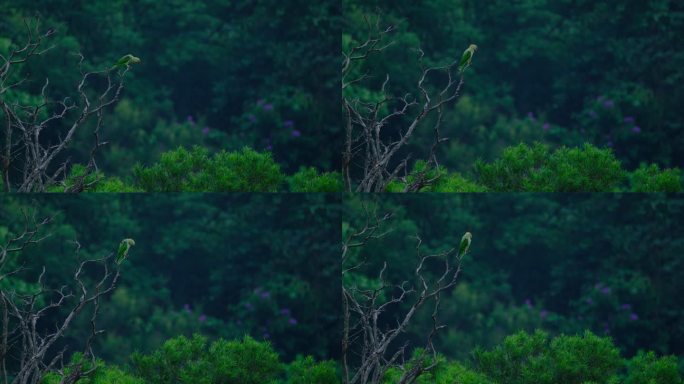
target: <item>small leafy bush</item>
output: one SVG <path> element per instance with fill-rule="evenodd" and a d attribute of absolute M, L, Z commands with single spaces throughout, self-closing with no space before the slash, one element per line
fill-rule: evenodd
<path fill-rule="evenodd" d="M 190 339 L 182 336 L 167 341 L 161 348 L 149 355 L 136 353 L 132 357 L 134 375 L 143 378 L 145 383 L 156 384 L 190 383 L 205 384 L 260 384 L 277 383 L 300 384 L 331 384 L 339 382 L 334 361 L 317 362 L 311 357 L 299 357 L 289 365 L 281 363 L 278 355 L 269 343 L 257 341 L 247 335 L 241 340 L 228 341 L 220 339 L 208 345 L 206 338 L 197 335 Z"/>
<path fill-rule="evenodd" d="M 657 358 L 653 352 L 644 353 L 640 352 L 627 363 L 628 375 L 624 384 L 682 384 L 682 379 L 678 371 L 677 363 L 677 359 L 673 356 Z"/>
<path fill-rule="evenodd" d="M 146 384 L 143 380 L 135 377 L 127 373 L 115 366 L 106 366 L 101 360 L 97 360 L 95 364 L 95 370 L 89 375 L 78 380 L 77 384 L 109 384 L 113 383 L 122 384 Z M 46 375 L 42 379 L 42 384 L 61 384 L 63 377 L 69 377 L 73 372 L 73 367 L 78 364 L 82 364 L 81 372 L 86 372 L 92 369 L 93 365 L 91 361 L 83 358 L 83 353 L 75 353 L 71 358 L 71 362 L 69 366 L 65 368 L 63 373 L 51 372 Z"/>
<path fill-rule="evenodd" d="M 424 180 L 434 180 L 425 186 L 420 188 L 419 192 L 485 192 L 486 188 L 468 180 L 457 173 L 450 173 L 442 167 L 427 169 L 427 162 L 422 160 L 415 163 L 411 172 L 404 180 L 397 180 L 390 182 L 387 188 L 387 192 L 403 192 L 407 186 L 416 182 L 417 178 L 422 176 Z"/>
<path fill-rule="evenodd" d="M 298 172 L 288 178 L 287 180 L 290 192 L 337 192 L 342 191 L 343 187 L 342 179 L 340 173 L 336 172 L 325 173 L 319 174 L 315 168 L 311 167 L 301 167 Z"/>
<path fill-rule="evenodd" d="M 292 362 L 288 368 L 287 367 L 288 377 L 287 384 L 336 384 L 340 383 L 337 373 L 335 361 L 326 361 L 317 363 L 311 356 L 304 357 L 298 356 L 296 360 Z"/>
<path fill-rule="evenodd" d="M 458 362 L 449 362 L 442 356 L 437 356 L 437 360 L 438 364 L 431 370 L 420 375 L 416 380 L 416 384 L 451 384 L 455 383 L 462 384 L 494 384 L 491 380 L 484 375 L 466 367 Z M 424 349 L 417 349 L 414 353 L 410 361 L 407 363 L 405 368 L 410 370 L 418 362 L 422 362 L 424 367 L 430 364 L 435 360 L 426 356 Z M 383 384 L 393 384 L 399 382 L 403 372 L 399 368 L 393 367 L 387 371 L 383 380 Z"/>
<path fill-rule="evenodd" d="M 647 165 L 642 164 L 638 169 L 634 171 L 630 177 L 632 186 L 632 191 L 637 192 L 669 192 L 673 193 L 682 191 L 682 177 L 680 169 L 666 169 L 661 171 L 656 164 Z"/>
<path fill-rule="evenodd" d="M 479 182 L 492 191 L 501 192 L 535 191 L 544 192 L 606 192 L 618 190 L 626 175 L 622 169 L 620 163 L 609 149 L 600 149 L 588 144 L 578 148 L 572 148 L 562 147 L 551 154 L 547 147 L 537 143 L 530 147 L 523 144 L 513 147 L 507 148 L 500 159 L 490 164 L 478 160 L 476 167 Z"/>
<path fill-rule="evenodd" d="M 48 188 L 47 192 L 56 192 L 73 191 L 74 186 L 80 183 L 83 187 L 83 192 L 140 192 L 143 190 L 127 184 L 118 178 L 114 177 L 106 178 L 102 172 L 94 172 L 86 175 L 87 171 L 86 167 L 80 164 L 74 164 L 69 171 L 69 173 L 63 182 Z"/>
<path fill-rule="evenodd" d="M 622 362 L 618 350 L 609 338 L 602 338 L 587 332 L 580 336 L 568 336 L 562 335 L 550 341 L 546 333 L 538 331 L 533 334 L 522 332 L 507 337 L 501 345 L 490 351 L 475 350 L 475 360 L 480 370 L 496 382 L 504 382 L 512 384 L 543 383 L 551 384 L 555 383 L 578 384 L 589 382 L 605 383 L 620 367 Z"/>
<path fill-rule="evenodd" d="M 134 174 L 137 184 L 144 190 L 148 192 L 273 192 L 278 190 L 284 179 L 279 166 L 274 161 L 269 153 L 260 153 L 246 147 L 236 152 L 228 152 L 222 151 L 211 156 L 207 149 L 196 146 L 189 151 L 182 148 L 162 154 L 160 161 L 149 167 L 139 165 L 135 167 Z"/>

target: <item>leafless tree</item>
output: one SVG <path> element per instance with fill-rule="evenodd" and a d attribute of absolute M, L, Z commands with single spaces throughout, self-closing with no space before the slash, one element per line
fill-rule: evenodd
<path fill-rule="evenodd" d="M 104 110 L 118 100 L 124 87 L 124 80 L 128 69 L 114 66 L 100 71 L 84 71 L 84 56 L 77 53 L 80 78 L 75 86 L 76 100 L 66 97 L 61 100 L 51 100 L 48 95 L 49 79 L 43 80 L 38 103 L 27 104 L 9 97 L 9 91 L 18 88 L 31 80 L 21 70 L 28 62 L 44 55 L 55 46 L 45 44 L 55 33 L 54 28 L 42 33 L 39 21 L 31 22 L 27 19 L 25 45 L 12 50 L 6 57 L 0 54 L 0 107 L 4 129 L 0 129 L 1 154 L 0 154 L 2 177 L 5 191 L 42 192 L 66 176 L 68 163 L 64 156 L 77 131 L 85 129 L 88 121 L 95 121 L 91 124 L 93 143 L 85 173 L 66 192 L 77 192 L 83 190 L 86 176 L 97 171 L 95 155 L 99 148 L 107 143 L 100 138 Z M 98 87 L 90 87 L 91 83 L 98 83 Z M 45 139 L 47 131 L 52 139 Z M 61 160 L 61 164 L 54 163 Z"/>
<path fill-rule="evenodd" d="M 101 302 L 105 296 L 115 289 L 120 273 L 118 265 L 112 262 L 113 253 L 101 258 L 80 261 L 73 272 L 73 281 L 55 289 L 47 288 L 44 283 L 47 272 L 44 266 L 37 280 L 35 292 L 19 292 L 13 288 L 12 279 L 28 268 L 22 265 L 18 266 L 18 257 L 23 251 L 45 239 L 50 234 L 44 234 L 44 228 L 52 221 L 52 217 L 36 220 L 34 216 L 25 211 L 24 218 L 24 231 L 19 235 L 13 237 L 0 246 L 0 286 L 10 286 L 0 290 L 0 321 L 2 325 L 0 332 L 0 382 L 7 384 L 38 384 L 47 372 L 54 371 L 63 373 L 61 383 L 70 384 L 91 373 L 94 368 L 95 356 L 92 349 L 94 338 L 104 331 L 97 329 L 96 322 Z M 87 311 L 90 317 L 90 332 L 82 347 L 83 361 L 68 365 L 69 370 L 65 369 L 63 359 L 66 349 L 55 350 L 74 320 Z M 99 270 L 95 278 L 85 276 L 87 270 L 91 274 L 94 268 Z M 75 254 L 79 252 L 80 244 L 74 241 Z M 12 373 L 7 371 L 10 361 L 15 368 Z M 53 319 L 54 324 L 46 324 L 46 317 Z M 13 257 L 17 262 L 9 263 Z"/>
<path fill-rule="evenodd" d="M 381 29 L 379 16 L 374 22 L 367 16 L 367 36 L 364 41 L 343 54 L 342 69 L 342 100 L 345 119 L 345 143 L 343 151 L 343 172 L 347 191 L 378 192 L 385 191 L 389 183 L 408 173 L 407 166 L 410 155 L 404 155 L 402 151 L 406 149 L 416 131 L 430 126 L 435 137 L 426 161 L 427 167 L 412 178 L 405 188 L 407 192 L 416 191 L 433 182 L 427 175 L 430 170 L 438 166 L 436 151 L 438 145 L 449 139 L 441 136 L 440 131 L 444 107 L 458 99 L 463 82 L 463 74 L 458 68 L 460 57 L 445 66 L 426 66 L 423 62 L 424 52 L 419 48 L 417 58 L 421 71 L 417 77 L 416 88 L 399 97 L 389 93 L 390 74 L 386 74 L 380 90 L 381 100 L 371 102 L 348 97 L 346 89 L 363 82 L 373 75 L 366 73 L 356 74 L 354 68 L 361 68 L 363 62 L 373 55 L 379 54 L 394 43 L 388 36 L 396 29 L 392 26 Z M 436 86 L 427 84 L 432 77 L 439 78 Z M 353 179 L 360 174 L 358 181 Z M 435 119 L 427 119 L 433 115 Z"/>
<path fill-rule="evenodd" d="M 351 256 L 357 249 L 365 246 L 372 241 L 382 240 L 388 232 L 383 229 L 393 215 L 387 214 L 380 218 L 368 208 L 367 219 L 363 227 L 348 234 L 343 244 L 342 257 L 344 323 L 342 348 L 344 384 L 381 384 L 385 375 L 390 368 L 399 368 L 401 372 L 399 384 L 414 383 L 418 376 L 436 367 L 437 353 L 433 343 L 436 333 L 446 326 L 438 320 L 441 295 L 454 286 L 461 270 L 462 254 L 455 248 L 436 254 L 424 254 L 421 250 L 421 239 L 416 235 L 414 280 L 395 283 L 387 281 L 388 262 L 384 262 L 377 276 L 378 288 L 350 286 L 346 283 L 345 275 L 354 273 L 366 265 L 367 260 L 359 260 Z M 406 330 L 415 316 L 425 306 L 431 306 L 432 327 L 428 330 L 422 347 L 431 359 L 406 362 L 405 357 L 409 344 L 399 345 L 399 338 Z M 426 272 L 427 264 L 440 266 L 437 274 Z M 396 318 L 388 319 L 387 311 L 394 311 Z"/>

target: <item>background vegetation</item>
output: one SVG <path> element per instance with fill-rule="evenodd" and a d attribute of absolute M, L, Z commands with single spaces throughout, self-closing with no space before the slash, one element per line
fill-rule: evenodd
<path fill-rule="evenodd" d="M 476 43 L 479 48 L 466 75 L 460 99 L 444 111 L 441 135 L 451 139 L 439 146 L 438 157 L 442 166 L 486 186 L 480 178 L 481 169 L 475 166 L 477 159 L 491 164 L 505 156 L 505 149 L 523 143 L 532 146 L 536 141 L 546 145 L 553 151 L 562 146 L 574 148 L 590 144 L 598 150 L 610 149 L 625 171 L 632 172 L 644 164 L 665 168 L 680 167 L 684 164 L 681 148 L 684 143 L 681 107 L 684 103 L 681 83 L 684 78 L 684 50 L 678 42 L 684 31 L 684 4 L 669 0 L 638 1 L 531 0 L 517 1 L 430 0 L 420 1 L 348 0 L 344 2 L 343 51 L 365 40 L 368 29 L 364 17 L 370 15 L 374 23 L 378 15 L 380 30 L 391 24 L 397 28 L 388 37 L 394 44 L 380 53 L 371 56 L 355 71 L 373 76 L 349 88 L 347 96 L 369 101 L 377 99 L 386 73 L 390 76 L 388 91 L 396 97 L 417 92 L 416 84 L 420 73 L 417 48 L 424 50 L 423 62 L 427 66 L 445 65 L 457 59 L 469 44 Z M 430 150 L 434 134 L 429 122 L 424 129 L 416 132 L 405 152 L 412 154 L 411 160 L 426 158 Z M 432 79 L 435 87 L 441 84 L 439 77 Z M 566 168 L 579 165 L 570 163 Z"/>
<path fill-rule="evenodd" d="M 220 150 L 235 151 L 247 146 L 259 152 L 270 152 L 285 173 L 292 174 L 304 166 L 314 166 L 320 171 L 338 169 L 339 153 L 329 149 L 339 142 L 339 68 L 340 2 L 326 1 L 313 3 L 296 0 L 287 2 L 261 1 L 159 1 L 105 0 L 89 1 L 7 0 L 0 2 L 0 53 L 4 55 L 26 41 L 25 19 L 39 20 L 43 31 L 54 30 L 50 42 L 55 47 L 43 56 L 33 59 L 18 76 L 31 74 L 29 81 L 7 96 L 23 102 L 35 101 L 46 78 L 50 79 L 49 96 L 57 100 L 71 96 L 79 76 L 76 52 L 84 53 L 86 69 L 107 69 L 122 55 L 132 53 L 143 60 L 128 75 L 122 100 L 106 113 L 101 140 L 110 142 L 98 156 L 98 164 L 105 175 L 130 178 L 134 165 L 150 166 L 159 160 L 162 153 L 182 147 L 202 146 L 212 154 Z M 85 129 L 75 139 L 68 156 L 74 163 L 85 163 L 89 157 L 92 131 Z M 57 140 L 56 126 L 48 140 Z"/>
<path fill-rule="evenodd" d="M 683 307 L 677 293 L 683 288 L 678 273 L 683 264 L 684 241 L 681 237 L 684 200 L 677 196 L 662 195 L 478 194 L 442 196 L 415 194 L 411 195 L 358 196 L 344 204 L 343 227 L 345 232 L 363 228 L 369 210 L 378 217 L 392 216 L 377 232 L 388 234 L 358 249 L 348 265 L 367 259 L 366 265 L 345 277 L 344 284 L 377 287 L 377 275 L 386 260 L 386 281 L 396 284 L 413 281 L 418 258 L 415 251 L 417 234 L 422 239 L 421 254 L 437 254 L 458 246 L 464 231 L 473 232 L 472 246 L 463 261 L 463 270 L 454 289 L 441 295 L 440 321 L 448 326 L 437 334 L 434 347 L 445 359 L 488 371 L 491 382 L 511 382 L 491 375 L 503 366 L 501 359 L 519 357 L 525 361 L 509 362 L 513 365 L 540 364 L 538 372 L 548 372 L 551 382 L 588 382 L 589 378 L 579 381 L 560 380 L 544 361 L 557 361 L 580 371 L 583 350 L 597 350 L 581 341 L 554 341 L 549 348 L 548 336 L 532 337 L 536 342 L 519 335 L 505 342 L 505 337 L 523 331 L 541 330 L 551 336 L 582 335 L 586 331 L 612 340 L 599 342 L 614 355 L 629 359 L 652 350 L 658 355 L 674 355 L 669 364 L 676 367 L 684 352 Z M 416 316 L 404 339 L 395 341 L 397 346 L 408 340 L 412 346 L 423 345 L 432 324 L 432 306 L 428 305 Z M 470 353 L 478 348 L 507 350 L 486 368 L 480 355 Z M 606 378 L 592 380 L 601 383 L 624 368 L 621 358 L 616 357 L 610 368 L 605 370 Z M 383 318 L 393 326 L 403 311 L 401 307 L 390 307 Z M 554 352 L 553 343 L 584 345 L 565 352 Z M 427 270 L 441 275 L 440 262 Z M 540 356 L 528 359 L 527 348 Z M 633 361 L 647 361 L 650 357 L 642 356 Z"/>
<path fill-rule="evenodd" d="M 158 367 L 173 365 L 180 370 L 178 359 L 185 360 L 196 376 L 200 365 L 219 359 L 225 365 L 249 358 L 259 360 L 261 355 L 273 357 L 261 362 L 270 366 L 265 377 L 281 378 L 287 368 L 291 371 L 314 365 L 314 361 L 338 358 L 341 327 L 340 301 L 341 291 L 339 284 L 330 284 L 339 277 L 339 207 L 334 196 L 315 195 L 205 194 L 162 195 L 145 194 L 141 195 L 76 195 L 0 196 L 0 244 L 23 231 L 23 210 L 29 210 L 39 216 L 56 214 L 55 222 L 36 236 L 52 234 L 42 242 L 29 247 L 3 264 L 3 273 L 24 265 L 25 271 L 0 281 L 3 291 L 33 292 L 41 266 L 46 268 L 45 287 L 58 287 L 70 281 L 77 261 L 115 251 L 121 238 L 131 237 L 136 243 L 122 267 L 122 276 L 115 291 L 101 305 L 97 326 L 107 331 L 96 339 L 94 349 L 105 364 L 130 364 L 134 359 L 138 374 L 147 377 L 143 369 L 154 358 Z M 80 316 L 56 350 L 67 346 L 69 354 L 89 336 L 90 316 Z M 196 351 L 185 355 L 181 347 L 162 346 L 165 342 L 180 346 L 190 342 L 185 339 L 168 340 L 183 335 L 190 337 L 194 334 L 210 339 L 194 340 Z M 40 325 L 48 328 L 54 320 L 47 316 Z M 322 363 L 324 372 L 331 372 L 332 363 Z M 217 377 L 223 377 L 222 368 L 215 365 Z M 74 239 L 82 245 L 76 254 Z M 128 357 L 136 351 L 140 353 L 132 360 Z M 57 319 L 60 313 L 49 314 Z M 254 339 L 243 339 L 247 334 Z"/>

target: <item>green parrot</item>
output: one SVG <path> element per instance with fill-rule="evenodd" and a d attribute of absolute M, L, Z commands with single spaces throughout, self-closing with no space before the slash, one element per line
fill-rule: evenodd
<path fill-rule="evenodd" d="M 472 235 L 470 232 L 466 232 L 463 236 L 461 240 L 460 245 L 458 256 L 461 257 L 467 253 L 470 247 L 472 239 Z"/>
<path fill-rule="evenodd" d="M 131 64 L 137 64 L 141 62 L 140 58 L 136 57 L 131 54 L 127 54 L 119 59 L 112 68 L 120 68 L 127 67 Z"/>
<path fill-rule="evenodd" d="M 135 245 L 135 241 L 133 239 L 127 238 L 128 239 L 123 239 L 120 244 L 117 255 L 116 260 L 115 260 L 117 264 L 121 264 L 126 258 L 131 247 Z"/>
<path fill-rule="evenodd" d="M 461 58 L 458 69 L 461 73 L 471 64 L 473 55 L 478 48 L 476 44 L 470 44 L 470 45 L 464 52 Z"/>

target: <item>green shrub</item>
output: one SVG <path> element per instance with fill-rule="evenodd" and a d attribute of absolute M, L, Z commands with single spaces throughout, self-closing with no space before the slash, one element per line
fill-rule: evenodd
<path fill-rule="evenodd" d="M 204 336 L 196 335 L 191 338 L 181 336 L 166 341 L 160 348 L 148 355 L 136 353 L 131 356 L 132 366 L 132 373 L 128 373 L 115 366 L 106 366 L 101 360 L 97 360 L 95 370 L 87 376 L 78 380 L 77 384 L 172 384 L 176 383 L 211 384 L 339 384 L 336 362 L 332 361 L 317 362 L 310 356 L 304 357 L 298 356 L 291 364 L 281 364 L 278 355 L 269 343 L 257 341 L 246 335 L 242 340 L 229 341 L 221 339 L 209 344 Z M 71 363 L 62 373 L 51 372 L 43 377 L 42 384 L 57 384 L 74 371 L 70 368 L 77 364 L 83 364 L 82 371 L 88 371 L 94 367 L 89 360 L 84 360 L 82 354 L 77 353 L 72 356 Z"/>
<path fill-rule="evenodd" d="M 682 384 L 682 379 L 678 371 L 677 362 L 677 358 L 672 356 L 657 358 L 653 352 L 644 353 L 640 352 L 627 363 L 628 371 L 628 375 L 623 384 Z"/>
<path fill-rule="evenodd" d="M 119 368 L 114 366 L 106 366 L 101 360 L 97 360 L 95 364 L 95 370 L 86 377 L 82 378 L 77 381 L 78 384 L 109 384 L 113 383 L 122 384 L 146 384 L 143 380 L 130 375 Z M 42 384 L 57 384 L 61 383 L 63 377 L 68 377 L 73 371 L 72 367 L 76 364 L 82 364 L 82 371 L 87 371 L 93 368 L 91 361 L 83 359 L 83 354 L 79 353 L 75 353 L 72 357 L 70 366 L 64 369 L 63 376 L 56 372 L 50 372 L 42 378 Z"/>
<path fill-rule="evenodd" d="M 578 148 L 561 147 L 551 154 L 546 146 L 538 143 L 530 147 L 523 144 L 505 149 L 501 158 L 490 164 L 478 161 L 476 165 L 476 170 L 479 176 L 478 181 L 490 190 L 500 192 L 532 191 L 547 192 L 605 192 L 618 190 L 625 177 L 625 173 L 621 168 L 620 162 L 616 159 L 610 149 L 600 149 L 588 144 Z"/>
<path fill-rule="evenodd" d="M 418 177 L 422 177 L 425 180 L 432 180 L 425 186 L 420 188 L 418 192 L 485 192 L 486 188 L 470 181 L 466 179 L 457 173 L 450 173 L 442 167 L 432 168 L 427 171 L 427 162 L 421 160 L 415 163 L 412 170 L 404 180 L 397 180 L 390 182 L 387 188 L 387 192 L 403 192 L 407 186 L 416 182 Z"/>
<path fill-rule="evenodd" d="M 166 341 L 160 348 L 149 355 L 144 355 L 136 353 L 131 356 L 135 375 L 144 378 L 146 382 L 153 383 L 175 383 L 185 369 L 191 364 L 201 359 L 207 344 L 206 338 L 196 335 L 191 339 L 182 336 Z"/>
<path fill-rule="evenodd" d="M 160 161 L 149 167 L 139 165 L 134 168 L 134 175 L 138 185 L 147 192 L 276 192 L 284 180 L 279 165 L 275 163 L 269 153 L 260 153 L 246 147 L 236 152 L 227 152 L 223 151 L 210 156 L 208 150 L 197 146 L 189 151 L 182 148 L 162 154 Z"/>
<path fill-rule="evenodd" d="M 637 192 L 680 192 L 683 190 L 682 185 L 682 177 L 680 169 L 666 169 L 661 171 L 656 164 L 647 165 L 642 164 L 638 169 L 634 171 L 630 177 L 632 191 Z"/>
<path fill-rule="evenodd" d="M 533 334 L 521 332 L 506 338 L 502 345 L 488 352 L 480 349 L 475 351 L 475 359 L 480 371 L 498 383 L 517 384 L 552 384 L 556 383 L 573 384 L 581 384 L 589 382 L 604 383 L 616 374 L 622 362 L 618 350 L 609 338 L 601 338 L 587 331 L 581 336 L 559 336 L 550 342 L 547 333 L 538 331 Z"/>
<path fill-rule="evenodd" d="M 143 378 L 146 383 L 159 384 L 184 383 L 213 384 L 256 384 L 275 383 L 281 375 L 283 368 L 276 353 L 268 343 L 258 342 L 247 336 L 239 341 L 218 340 L 207 347 L 206 338 L 196 335 L 191 340 L 182 336 L 169 340 L 158 350 L 147 356 L 136 353 L 132 358 L 135 374 Z"/>
<path fill-rule="evenodd" d="M 76 192 L 141 192 L 142 190 L 126 184 L 118 178 L 114 177 L 110 178 L 106 178 L 102 172 L 93 172 L 84 177 L 87 171 L 86 167 L 80 164 L 74 164 L 71 168 L 65 180 L 59 184 L 49 187 L 46 192 L 57 192 L 72 191 L 73 187 L 79 183 L 83 184 L 83 191 Z"/>
<path fill-rule="evenodd" d="M 451 362 L 438 367 L 434 373 L 435 379 L 432 381 L 425 381 L 425 384 L 431 383 L 438 384 L 451 384 L 455 383 L 462 384 L 493 384 L 493 381 L 482 374 L 474 371 L 457 362 Z"/>
<path fill-rule="evenodd" d="M 290 192 L 338 192 L 343 190 L 343 185 L 340 173 L 336 172 L 325 173 L 319 174 L 315 168 L 311 167 L 301 167 L 298 172 L 288 178 L 287 180 Z"/>
<path fill-rule="evenodd" d="M 292 362 L 287 369 L 288 375 L 288 379 L 287 384 L 338 384 L 339 382 L 336 369 L 336 363 L 333 361 L 316 362 L 311 356 L 304 357 L 298 356 L 296 360 Z"/>

